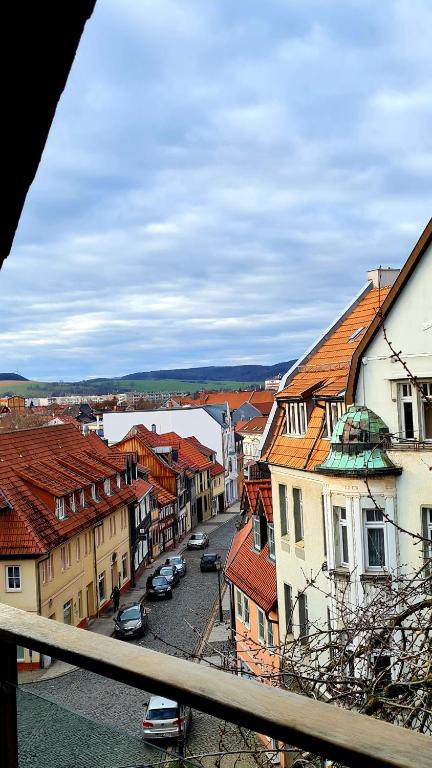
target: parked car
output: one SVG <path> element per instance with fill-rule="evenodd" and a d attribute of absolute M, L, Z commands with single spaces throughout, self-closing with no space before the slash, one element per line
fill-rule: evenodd
<path fill-rule="evenodd" d="M 154 572 L 156 576 L 164 576 L 167 580 L 171 587 L 175 587 L 180 581 L 180 576 L 175 566 L 173 565 L 162 565 L 157 568 Z"/>
<path fill-rule="evenodd" d="M 167 558 L 164 565 L 174 565 L 177 570 L 180 576 L 182 577 L 186 575 L 187 567 L 186 560 L 180 555 L 174 555 Z"/>
<path fill-rule="evenodd" d="M 163 739 L 178 738 L 180 728 L 185 736 L 188 730 L 191 718 L 191 708 L 183 706 L 172 700 L 157 696 L 152 696 L 144 713 L 143 728 L 144 735 L 146 739 Z"/>
<path fill-rule="evenodd" d="M 208 571 L 215 571 L 219 570 L 221 563 L 221 558 L 219 554 L 213 553 L 206 553 L 201 556 L 200 563 L 200 568 L 201 572 Z"/>
<path fill-rule="evenodd" d="M 148 613 L 142 603 L 133 603 L 121 607 L 114 619 L 114 628 L 115 636 L 121 638 L 129 638 L 141 636 L 144 634 L 148 626 Z"/>
<path fill-rule="evenodd" d="M 165 576 L 154 574 L 148 577 L 146 585 L 146 595 L 148 599 L 172 599 L 172 588 Z"/>
<path fill-rule="evenodd" d="M 189 539 L 187 545 L 187 549 L 202 549 L 208 547 L 209 543 L 209 539 L 207 535 L 203 532 L 198 532 L 192 534 Z"/>

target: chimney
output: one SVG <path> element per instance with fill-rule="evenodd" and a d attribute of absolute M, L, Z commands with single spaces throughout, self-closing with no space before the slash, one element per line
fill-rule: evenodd
<path fill-rule="evenodd" d="M 371 281 L 374 288 L 381 288 L 393 285 L 400 271 L 399 269 L 391 268 L 390 267 L 386 268 L 379 267 L 379 268 L 372 270 L 367 271 L 367 277 L 368 281 Z"/>
<path fill-rule="evenodd" d="M 157 425 L 153 424 L 151 426 L 151 431 L 154 433 L 156 433 L 156 426 Z"/>

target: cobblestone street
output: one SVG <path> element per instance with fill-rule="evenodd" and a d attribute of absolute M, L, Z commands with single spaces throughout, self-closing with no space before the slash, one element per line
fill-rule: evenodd
<path fill-rule="evenodd" d="M 97 768 L 119 768 L 126 765 L 159 764 L 162 757 L 160 751 L 143 743 L 141 728 L 143 709 L 149 697 L 146 693 L 82 670 L 74 670 L 60 677 L 20 687 L 19 707 L 20 719 L 20 768 L 39 765 L 49 768 L 60 765 L 64 768 L 93 765 Z M 195 652 L 200 636 L 208 624 L 218 593 L 217 573 L 212 572 L 200 574 L 199 562 L 202 552 L 185 552 L 188 569 L 187 575 L 175 589 L 172 601 L 150 604 L 149 631 L 139 643 L 147 648 L 189 658 Z M 222 722 L 194 710 L 192 724 L 187 742 L 187 754 L 199 754 L 218 751 L 221 733 L 224 750 L 244 748 L 236 728 L 230 724 L 223 728 Z M 218 552 L 224 561 L 235 529 L 235 517 L 231 519 L 210 533 L 209 551 Z M 205 759 L 205 765 L 214 765 L 214 759 Z M 229 767 L 230 761 L 221 763 Z M 103 620 L 112 622 L 112 617 Z"/>

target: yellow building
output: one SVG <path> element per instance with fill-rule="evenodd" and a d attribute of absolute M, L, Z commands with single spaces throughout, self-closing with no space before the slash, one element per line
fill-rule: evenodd
<path fill-rule="evenodd" d="M 60 425 L 0 434 L 0 555 L 3 574 L 0 580 L 0 601 L 74 626 L 85 626 L 89 618 L 108 608 L 113 585 L 124 589 L 129 585 L 131 570 L 130 554 L 129 507 L 137 501 L 134 488 L 125 481 L 125 457 L 115 454 L 95 435 L 84 436 L 72 425 Z M 21 668 L 40 663 L 39 656 L 18 649 L 18 661 Z"/>

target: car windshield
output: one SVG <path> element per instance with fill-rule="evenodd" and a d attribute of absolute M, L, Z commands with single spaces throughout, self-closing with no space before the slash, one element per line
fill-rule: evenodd
<path fill-rule="evenodd" d="M 164 576 L 172 576 L 173 571 L 172 566 L 165 566 L 160 569 L 160 574 Z"/>
<path fill-rule="evenodd" d="M 152 584 L 155 586 L 164 586 L 168 584 L 168 582 L 165 576 L 157 576 L 152 579 Z"/>
<path fill-rule="evenodd" d="M 206 561 L 213 561 L 217 560 L 217 555 L 213 554 L 202 555 L 202 559 Z"/>
<path fill-rule="evenodd" d="M 190 537 L 191 539 L 192 540 L 200 540 L 204 538 L 204 534 L 194 534 Z"/>
<path fill-rule="evenodd" d="M 136 620 L 140 618 L 140 611 L 139 606 L 132 606 L 123 610 L 118 614 L 118 618 L 122 621 Z"/>
<path fill-rule="evenodd" d="M 180 565 L 182 564 L 182 558 L 180 557 L 173 557 L 168 559 L 171 564 Z"/>
<path fill-rule="evenodd" d="M 176 719 L 178 715 L 176 708 L 159 708 L 147 711 L 146 719 L 150 721 L 167 720 L 171 720 Z"/>

